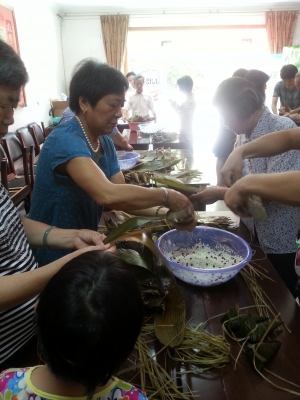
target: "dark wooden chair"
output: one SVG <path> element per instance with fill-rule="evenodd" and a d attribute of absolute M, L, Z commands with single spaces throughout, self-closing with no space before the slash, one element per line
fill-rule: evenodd
<path fill-rule="evenodd" d="M 27 126 L 32 135 L 36 145 L 36 155 L 38 155 L 39 154 L 45 140 L 45 137 L 42 128 L 35 122 L 33 122 L 27 125 Z"/>
<path fill-rule="evenodd" d="M 25 201 L 25 208 L 27 212 L 29 211 L 31 196 L 31 180 L 29 174 L 29 166 L 28 161 L 30 158 L 27 147 L 22 147 L 20 142 L 15 133 L 8 133 L 3 137 L 1 142 L 7 161 L 5 169 L 3 163 L 3 171 L 1 170 L 3 184 L 8 191 L 15 205 L 16 203 L 21 201 Z"/>
<path fill-rule="evenodd" d="M 47 132 L 45 126 L 43 122 L 41 122 L 41 126 L 45 140 L 47 137 Z"/>
<path fill-rule="evenodd" d="M 28 155 L 27 148 L 21 148 L 22 159 L 23 165 L 23 176 L 18 176 L 15 171 L 19 168 L 18 162 L 12 169 L 11 165 L 12 165 L 7 156 L 7 151 L 9 151 L 9 148 L 7 144 L 6 139 L 2 139 L 2 145 L 0 151 L 1 162 L 0 166 L 1 170 L 1 180 L 2 184 L 8 192 L 10 197 L 12 201 L 19 209 L 23 204 L 27 214 L 30 208 L 31 194 L 31 183 L 28 170 Z"/>
<path fill-rule="evenodd" d="M 27 127 L 23 127 L 18 129 L 17 130 L 17 136 L 20 142 L 22 147 L 25 148 L 29 149 L 28 156 L 28 162 L 29 172 L 31 183 L 31 188 L 33 189 L 34 184 L 34 180 L 36 172 L 36 163 L 38 159 L 37 149 L 37 145 L 35 140 L 33 136 Z"/>

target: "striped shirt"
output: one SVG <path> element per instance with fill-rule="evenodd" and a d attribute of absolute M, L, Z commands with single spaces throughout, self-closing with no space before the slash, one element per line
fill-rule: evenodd
<path fill-rule="evenodd" d="M 16 209 L 11 201 L 4 187 L 0 184 L 0 277 L 3 276 L 17 274 L 32 270 L 38 267 L 28 243 L 20 217 Z M 21 347 L 33 336 L 35 329 L 33 321 L 35 298 L 29 301 L 0 313 L 0 364 L 9 357 Z"/>

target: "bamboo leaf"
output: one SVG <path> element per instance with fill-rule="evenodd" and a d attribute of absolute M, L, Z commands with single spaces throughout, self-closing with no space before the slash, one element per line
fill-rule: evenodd
<path fill-rule="evenodd" d="M 257 350 L 255 350 L 256 345 L 254 344 L 246 344 L 245 348 L 246 354 L 247 359 L 253 367 L 255 362 L 255 366 L 260 372 L 262 368 L 263 368 L 265 363 L 276 353 L 281 345 L 281 342 L 277 341 L 273 341 L 268 343 L 262 342 Z"/>
<path fill-rule="evenodd" d="M 126 263 L 144 268 L 152 272 L 152 268 L 148 266 L 144 259 L 142 258 L 138 252 L 132 249 L 118 249 L 116 253 L 119 257 L 123 259 Z"/>
<path fill-rule="evenodd" d="M 130 264 L 133 273 L 135 277 L 139 283 L 145 282 L 150 283 L 154 281 L 154 275 L 152 266 L 149 262 L 153 260 L 148 260 L 149 264 L 144 260 L 138 252 L 132 249 L 118 249 L 116 254 L 127 263 Z"/>
<path fill-rule="evenodd" d="M 127 220 L 116 228 L 116 229 L 107 236 L 103 242 L 105 244 L 109 244 L 107 243 L 113 244 L 117 241 L 119 237 L 128 232 L 138 228 L 142 228 L 142 227 L 146 226 L 154 221 L 161 221 L 161 217 L 153 217 L 149 218 L 145 217 L 134 217 Z"/>
<path fill-rule="evenodd" d="M 134 265 L 130 265 L 130 267 L 137 281 L 140 285 L 143 284 L 147 283 L 149 284 L 153 284 L 154 280 L 154 276 L 153 273 L 145 268 L 142 268 L 138 266 Z"/>
<path fill-rule="evenodd" d="M 249 342 L 254 343 L 256 343 L 260 341 L 269 327 L 270 327 L 271 323 L 270 321 L 265 321 L 257 324 L 257 328 L 255 331 L 251 333 L 249 340 Z M 273 331 L 281 325 L 282 325 L 282 322 L 278 322 L 273 324 L 271 329 L 270 329 L 268 334 L 272 333 Z"/>
<path fill-rule="evenodd" d="M 174 347 L 178 345 L 182 342 L 185 332 L 185 323 L 186 309 L 181 290 L 178 286 L 177 283 L 173 282 L 169 292 L 165 300 L 165 312 L 161 315 L 155 312 L 154 318 L 154 322 L 155 332 L 156 336 L 163 345 L 169 345 L 170 347 Z"/>
<path fill-rule="evenodd" d="M 198 189 L 184 184 L 179 181 L 176 179 L 174 179 L 166 177 L 158 177 L 158 176 L 154 174 L 153 176 L 149 175 L 149 177 L 153 180 L 164 185 L 167 185 L 168 187 L 180 190 L 187 192 L 196 193 L 198 193 Z"/>
<path fill-rule="evenodd" d="M 137 231 L 135 232 L 129 232 L 121 236 L 117 235 L 114 239 L 110 239 L 110 243 L 114 244 L 114 241 L 124 241 L 122 240 L 136 241 L 142 243 L 152 251 L 157 260 L 157 264 L 155 269 L 157 282 L 160 290 L 166 296 L 165 303 L 165 312 L 161 315 L 156 313 L 154 316 L 155 334 L 162 344 L 173 347 L 181 343 L 184 335 L 185 321 L 185 315 L 186 311 L 182 293 L 177 283 L 171 270 L 164 260 L 161 260 L 158 250 L 152 240 L 143 231 Z M 122 225 L 125 225 L 129 220 Z"/>
<path fill-rule="evenodd" d="M 183 160 L 183 158 L 180 158 L 176 159 L 172 159 L 168 160 L 166 159 L 158 160 L 154 160 L 150 162 L 141 163 L 137 164 L 132 169 L 136 170 L 140 172 L 147 172 L 152 171 L 152 172 L 170 168 L 175 165 L 176 165 Z"/>

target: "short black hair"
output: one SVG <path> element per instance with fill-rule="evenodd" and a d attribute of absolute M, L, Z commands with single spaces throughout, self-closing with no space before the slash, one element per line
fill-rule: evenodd
<path fill-rule="evenodd" d="M 65 381 L 79 383 L 85 387 L 89 400 L 93 395 L 97 385 L 104 386 L 131 353 L 142 326 L 144 309 L 139 288 L 129 266 L 115 255 L 108 252 L 93 251 L 82 254 L 67 263 L 50 280 L 40 295 L 36 311 L 36 322 L 40 356 L 56 377 Z"/>
<path fill-rule="evenodd" d="M 193 81 L 191 77 L 187 75 L 185 75 L 177 80 L 177 84 L 182 91 L 188 93 L 189 93 L 192 91 L 193 87 Z"/>
<path fill-rule="evenodd" d="M 126 78 L 130 77 L 131 76 L 136 76 L 136 73 L 133 71 L 131 71 L 126 74 Z"/>
<path fill-rule="evenodd" d="M 218 87 L 213 99 L 213 104 L 218 108 L 227 110 L 229 109 L 241 120 L 249 118 L 254 112 L 263 106 L 264 101 L 264 97 L 262 93 L 250 82 L 245 79 L 237 77 L 233 77 L 223 81 Z"/>
<path fill-rule="evenodd" d="M 285 79 L 290 79 L 295 78 L 296 73 L 298 72 L 298 68 L 295 65 L 291 64 L 287 64 L 282 67 L 280 71 L 280 76 L 282 80 Z"/>
<path fill-rule="evenodd" d="M 122 94 L 126 92 L 128 88 L 128 82 L 125 76 L 117 69 L 105 63 L 101 63 L 94 59 L 87 58 L 77 64 L 74 69 L 70 84 L 69 97 L 69 106 L 72 111 L 76 113 L 80 112 L 79 99 L 81 96 L 89 103 L 92 108 L 94 108 L 100 99 L 109 94 Z"/>
<path fill-rule="evenodd" d="M 244 78 L 245 76 L 248 72 L 248 70 L 243 68 L 239 68 L 239 69 L 235 71 L 232 75 L 232 77 L 237 77 Z"/>
<path fill-rule="evenodd" d="M 254 84 L 257 89 L 263 94 L 263 95 L 265 99 L 265 88 L 266 84 L 270 78 L 270 76 L 264 72 L 260 70 L 252 69 L 253 70 L 249 70 L 247 74 L 245 75 L 245 79 Z"/>
<path fill-rule="evenodd" d="M 15 52 L 13 48 L 6 43 L 0 39 L 0 86 L 7 86 L 14 90 L 20 89 L 23 86 L 25 86 L 29 79 L 27 71 L 24 64 L 19 55 Z"/>

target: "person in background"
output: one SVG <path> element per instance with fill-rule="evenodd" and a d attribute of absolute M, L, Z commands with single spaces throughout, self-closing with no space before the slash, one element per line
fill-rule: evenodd
<path fill-rule="evenodd" d="M 136 73 L 132 71 L 131 71 L 126 74 L 126 77 L 129 83 L 129 87 L 126 93 L 125 97 L 126 101 L 130 96 L 134 94 L 136 90 L 135 87 L 134 82 L 134 78 L 136 75 Z"/>
<path fill-rule="evenodd" d="M 143 304 L 138 286 L 128 266 L 114 255 L 102 252 L 91 252 L 74 259 L 65 265 L 48 283 L 39 297 L 37 302 L 35 316 L 39 355 L 44 364 L 25 368 L 10 368 L 0 373 L 0 394 L 2 399 L 10 398 L 23 399 L 80 399 L 146 400 L 146 395 L 131 384 L 114 377 L 121 365 L 131 353 L 140 332 L 143 322 Z"/>
<path fill-rule="evenodd" d="M 0 311 L 0 365 L 14 354 L 22 352 L 22 348 L 30 341 L 34 334 L 34 325 L 33 318 L 35 298 L 43 289 L 51 277 L 67 262 L 76 256 L 96 248 L 104 250 L 109 249 L 110 245 L 102 245 L 105 236 L 91 230 L 65 229 L 55 228 L 46 224 L 28 219 L 20 216 L 16 208 L 11 201 L 7 192 L 0 182 Z M 29 78 L 23 62 L 11 47 L 0 39 L 0 135 L 1 139 L 8 131 L 9 127 L 14 123 L 14 110 L 18 105 L 21 88 L 25 86 Z M 68 249 L 69 255 L 39 269 L 30 247 L 42 247 Z"/>
<path fill-rule="evenodd" d="M 135 75 L 134 78 L 135 93 L 130 96 L 126 101 L 123 108 L 123 116 L 127 121 L 129 117 L 129 111 L 132 111 L 132 116 L 138 115 L 143 117 L 149 115 L 149 111 L 156 122 L 156 113 L 154 107 L 153 97 L 149 94 L 144 93 L 143 89 L 144 83 L 144 77 L 141 75 Z"/>
<path fill-rule="evenodd" d="M 293 149 L 300 150 L 300 128 L 286 131 L 271 133 L 244 145 L 234 150 L 227 160 L 221 172 L 227 186 L 231 186 L 225 195 L 224 200 L 226 204 L 232 211 L 241 216 L 245 216 L 244 212 L 241 212 L 241 205 L 248 210 L 249 202 L 249 197 L 254 194 L 259 196 L 265 199 L 277 201 L 289 205 L 300 207 L 300 171 L 294 171 L 266 174 L 249 175 L 242 178 L 243 159 L 247 159 L 261 157 L 271 157 Z M 297 235 L 296 246 L 295 270 L 298 277 L 298 282 L 295 289 L 295 294 L 298 299 L 298 305 L 300 297 L 300 228 Z M 231 182 L 236 180 L 232 187 Z"/>
<path fill-rule="evenodd" d="M 123 150 L 128 151 L 133 151 L 133 147 L 129 144 L 127 140 L 119 131 L 117 127 L 115 127 L 112 132 L 112 133 L 108 135 L 112 140 L 114 144 L 122 148 Z M 68 106 L 63 112 L 62 117 L 58 125 L 66 122 L 73 118 L 74 118 L 75 114 Z"/>
<path fill-rule="evenodd" d="M 162 188 L 147 188 L 134 185 L 125 184 L 125 179 L 120 169 L 115 149 L 111 140 L 107 135 L 111 133 L 121 115 L 121 108 L 124 102 L 125 93 L 128 87 L 128 81 L 120 71 L 106 64 L 89 59 L 85 59 L 78 64 L 70 83 L 70 109 L 75 112 L 75 117 L 53 129 L 44 144 L 39 157 L 33 191 L 29 218 L 47 223 L 54 226 L 68 228 L 78 227 L 91 229 L 97 231 L 103 207 L 120 210 L 136 215 L 165 216 L 169 210 L 183 213 L 178 228 L 183 229 L 193 229 L 196 224 L 193 207 L 187 197 L 174 190 Z M 45 264 L 60 257 L 64 251 L 58 251 L 43 249 L 36 249 L 35 256 L 41 265 Z"/>
<path fill-rule="evenodd" d="M 224 186 L 221 176 L 220 172 L 227 158 L 232 151 L 234 147 L 236 140 L 236 134 L 224 126 L 223 122 L 220 120 L 220 126 L 217 138 L 212 150 L 212 151 L 217 159 L 216 164 L 217 186 Z M 242 68 L 240 68 L 233 73 L 232 77 L 238 77 L 243 78 L 249 70 Z"/>
<path fill-rule="evenodd" d="M 299 93 L 300 91 L 300 72 L 296 72 L 298 73 L 295 75 L 295 85 Z"/>
<path fill-rule="evenodd" d="M 185 97 L 184 101 L 179 105 L 174 101 L 170 99 L 171 106 L 173 107 L 178 114 L 180 119 L 180 141 L 186 142 L 193 153 L 193 119 L 196 108 L 196 102 L 194 96 L 192 92 L 193 86 L 193 81 L 191 77 L 186 75 L 177 80 L 177 84 L 180 90 Z"/>
<path fill-rule="evenodd" d="M 254 85 L 262 94 L 265 100 L 265 92 L 267 88 L 267 82 L 269 81 L 270 77 L 269 75 L 264 72 L 260 70 L 254 69 L 250 69 L 246 74 L 244 78 L 245 79 L 254 84 Z"/>
<path fill-rule="evenodd" d="M 223 119 L 224 123 L 238 135 L 237 148 L 271 132 L 296 128 L 294 122 L 287 118 L 280 117 L 271 113 L 263 104 L 265 99 L 262 94 L 252 83 L 240 78 L 230 78 L 220 83 L 214 98 L 214 103 Z M 243 221 L 260 245 L 288 288 L 293 295 L 297 279 L 294 268 L 295 250 L 295 238 L 300 226 L 300 208 L 294 207 L 276 202 L 265 200 L 264 204 L 268 217 L 264 220 L 259 220 L 252 217 L 243 218 Z M 272 173 L 295 171 L 300 170 L 300 151 L 294 150 L 281 155 L 243 160 L 243 176 L 251 174 Z M 223 200 L 228 190 L 224 187 L 211 187 L 191 197 L 191 201 L 195 199 L 204 203 L 212 203 L 218 200 Z"/>
<path fill-rule="evenodd" d="M 300 124 L 300 107 L 290 111 L 289 112 L 284 114 L 285 117 L 288 117 L 292 119 L 297 125 L 298 127 Z M 295 76 L 295 86 L 298 92 L 300 92 L 300 72 L 298 72 Z"/>
<path fill-rule="evenodd" d="M 221 172 L 225 185 L 231 188 L 226 192 L 224 199 L 228 207 L 238 215 L 245 216 L 241 211 L 239 205 L 243 204 L 248 209 L 248 200 L 251 194 L 255 194 L 265 199 L 273 200 L 287 204 L 300 207 L 300 171 L 292 171 L 268 174 L 255 174 L 242 177 L 243 163 L 243 159 L 250 159 L 262 157 L 271 157 L 292 150 L 300 150 L 300 128 L 267 134 L 238 148 L 234 149 L 225 163 Z M 233 181 L 237 182 L 232 185 Z"/>
<path fill-rule="evenodd" d="M 216 143 L 214 146 L 213 151 L 217 159 L 216 169 L 217 177 L 217 186 L 225 186 L 220 172 L 227 158 L 234 148 L 236 140 L 236 136 L 234 132 L 230 132 L 226 127 L 220 128 L 220 133 Z M 240 69 L 234 72 L 233 77 L 240 77 L 245 79 L 254 84 L 256 88 L 260 91 L 265 99 L 266 84 L 269 79 L 268 75 L 262 71 L 254 69 L 250 70 Z"/>
<path fill-rule="evenodd" d="M 300 93 L 297 89 L 295 85 L 295 76 L 298 71 L 297 66 L 290 64 L 282 66 L 280 73 L 281 81 L 275 85 L 274 90 L 271 109 L 274 114 L 278 114 L 277 105 L 279 98 L 280 100 L 280 107 L 279 114 L 284 115 L 288 110 L 285 108 L 287 107 L 291 110 L 297 109 L 300 105 Z"/>

